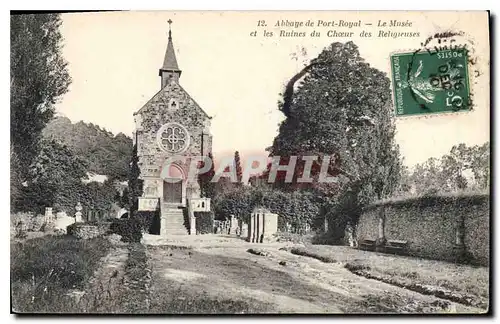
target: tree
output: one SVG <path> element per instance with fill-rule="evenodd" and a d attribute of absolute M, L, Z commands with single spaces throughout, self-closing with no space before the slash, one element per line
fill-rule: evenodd
<path fill-rule="evenodd" d="M 59 210 L 70 211 L 82 197 L 83 186 L 82 179 L 86 177 L 86 165 L 81 159 L 76 156 L 65 146 L 54 140 L 44 140 L 40 142 L 40 152 L 34 159 L 32 164 L 28 167 L 27 182 L 27 186 L 23 188 L 23 197 L 17 208 L 27 210 L 34 209 L 41 213 L 45 207 L 53 207 Z"/>
<path fill-rule="evenodd" d="M 489 188 L 489 162 L 490 156 L 489 141 L 481 146 L 477 145 L 469 147 L 463 143 L 456 145 L 451 148 L 450 153 L 444 155 L 440 158 L 431 157 L 425 162 L 421 164 L 417 164 L 409 178 L 409 185 L 414 193 L 419 194 L 435 194 L 441 192 L 451 192 L 463 190 L 468 188 L 485 189 Z"/>
<path fill-rule="evenodd" d="M 19 166 L 20 162 L 15 152 L 11 145 L 10 154 L 10 197 L 11 209 L 14 209 L 20 196 L 22 192 L 22 178 L 19 172 Z"/>
<path fill-rule="evenodd" d="M 200 186 L 202 194 L 203 197 L 214 198 L 216 189 L 215 187 L 215 183 L 211 182 L 211 179 L 214 177 L 215 173 L 215 164 L 212 153 L 208 153 L 208 157 L 212 163 L 210 169 L 206 172 L 198 175 L 198 182 Z M 204 166 L 202 161 L 201 164 L 200 168 Z"/>
<path fill-rule="evenodd" d="M 471 160 L 471 166 L 475 181 L 478 187 L 482 189 L 486 189 L 489 188 L 490 174 L 490 144 L 491 143 L 487 142 L 480 146 L 478 144 L 471 149 L 472 153 Z"/>
<path fill-rule="evenodd" d="M 138 208 L 138 198 L 142 196 L 143 192 L 143 181 L 140 177 L 140 169 L 138 164 L 139 160 L 137 153 L 137 144 L 135 144 L 133 148 L 129 174 L 128 183 L 128 187 L 129 191 L 128 194 L 130 201 L 129 200 L 130 215 L 134 215 Z"/>
<path fill-rule="evenodd" d="M 11 15 L 11 49 L 10 53 L 11 65 L 10 69 L 11 103 L 11 138 L 12 148 L 18 156 L 19 161 L 20 175 L 25 176 L 30 165 L 38 152 L 38 147 L 41 131 L 54 114 L 54 106 L 63 94 L 67 92 L 71 80 L 67 70 L 67 64 L 62 55 L 62 36 L 60 32 L 61 19 L 58 14 L 30 14 L 28 15 Z"/>
<path fill-rule="evenodd" d="M 130 166 L 130 157 L 132 153 L 133 143 L 132 138 L 121 133 L 114 135 L 96 125 L 89 123 L 85 123 L 81 121 L 73 124 L 70 119 L 63 117 L 56 117 L 49 122 L 42 132 L 43 138 L 53 138 L 58 140 L 66 145 L 72 150 L 74 154 L 78 155 L 88 163 L 88 171 L 103 175 L 123 181 L 127 179 Z"/>
<path fill-rule="evenodd" d="M 334 158 L 330 160 L 329 173 L 339 178 L 339 184 L 323 184 L 316 182 L 313 188 L 320 191 L 330 198 L 331 210 L 341 209 L 346 217 L 343 224 L 349 221 L 356 222 L 362 207 L 374 200 L 384 198 L 392 194 L 398 184 L 401 165 L 398 146 L 394 142 L 395 127 L 392 112 L 390 81 L 384 73 L 369 66 L 360 56 L 357 46 L 352 42 L 334 43 L 325 50 L 289 82 L 279 107 L 286 117 L 279 127 L 279 132 L 270 150 L 271 155 L 284 157 L 313 155 L 321 159 L 328 155 Z M 299 82 L 296 91 L 294 87 L 296 82 Z M 304 165 L 298 165 L 299 170 Z M 283 187 L 290 186 L 283 183 Z M 318 167 L 315 172 L 317 176 Z"/>
<path fill-rule="evenodd" d="M 234 159 L 236 171 L 237 178 L 237 182 L 240 186 L 242 183 L 242 169 L 241 165 L 240 156 L 238 151 L 235 151 L 234 155 Z"/>
<path fill-rule="evenodd" d="M 130 202 L 129 193 L 128 187 L 125 187 L 121 193 L 121 195 L 119 191 L 116 192 L 115 201 L 116 202 L 118 203 L 119 207 L 124 208 L 129 208 L 129 200 Z"/>
<path fill-rule="evenodd" d="M 80 199 L 85 210 L 89 209 L 99 211 L 110 211 L 115 201 L 117 191 L 114 186 L 114 180 L 106 180 L 102 183 L 96 182 L 90 182 L 84 186 L 84 198 Z"/>

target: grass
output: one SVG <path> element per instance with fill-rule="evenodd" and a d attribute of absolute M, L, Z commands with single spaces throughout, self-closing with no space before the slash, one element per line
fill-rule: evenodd
<path fill-rule="evenodd" d="M 129 255 L 125 268 L 125 277 L 124 284 L 126 291 L 123 295 L 120 304 L 123 313 L 131 313 L 136 314 L 143 313 L 147 313 L 149 309 L 148 293 L 150 278 L 150 270 L 148 267 L 147 257 L 145 247 L 139 243 L 132 243 L 128 245 Z"/>
<path fill-rule="evenodd" d="M 329 246 L 311 245 L 298 249 L 299 254 L 316 258 L 335 259 L 344 264 L 346 268 L 353 273 L 416 291 L 421 293 L 455 301 L 467 305 L 487 308 L 489 295 L 489 268 L 425 259 L 358 250 L 354 248 L 342 246 Z"/>
<path fill-rule="evenodd" d="M 321 261 L 325 263 L 335 263 L 338 261 L 337 260 L 330 256 L 312 251 L 306 248 L 293 248 L 289 251 L 293 254 L 297 255 L 310 257 Z"/>
<path fill-rule="evenodd" d="M 251 248 L 247 250 L 247 252 L 255 255 L 264 256 L 269 256 L 272 254 L 267 251 L 261 249 L 257 249 Z"/>
<path fill-rule="evenodd" d="M 56 313 L 71 312 L 74 305 L 72 298 L 67 295 L 70 291 L 83 288 L 99 265 L 101 259 L 109 250 L 111 245 L 106 238 L 96 238 L 89 240 L 79 240 L 70 236 L 45 236 L 25 241 L 11 243 L 11 280 L 12 310 L 17 313 Z"/>

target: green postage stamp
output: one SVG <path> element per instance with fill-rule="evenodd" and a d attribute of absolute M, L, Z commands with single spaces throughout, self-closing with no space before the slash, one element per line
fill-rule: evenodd
<path fill-rule="evenodd" d="M 400 53 L 391 55 L 391 64 L 395 112 L 396 116 L 416 115 L 471 110 L 470 86 L 469 86 L 467 50 L 463 48 L 436 51 L 421 50 L 414 52 Z"/>

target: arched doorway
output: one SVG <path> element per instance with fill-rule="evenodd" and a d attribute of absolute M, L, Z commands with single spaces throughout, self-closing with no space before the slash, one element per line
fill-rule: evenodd
<path fill-rule="evenodd" d="M 184 204 L 184 189 L 185 184 L 184 182 L 185 178 L 184 173 L 181 167 L 172 163 L 169 167 L 168 173 L 163 178 L 163 203 L 172 204 L 176 204 L 180 205 Z"/>

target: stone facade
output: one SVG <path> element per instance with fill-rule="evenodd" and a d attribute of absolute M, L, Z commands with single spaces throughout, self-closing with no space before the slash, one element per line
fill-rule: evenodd
<path fill-rule="evenodd" d="M 192 197 L 196 198 L 200 197 L 200 189 L 198 181 L 186 181 L 192 157 L 197 156 L 207 156 L 212 147 L 212 136 L 210 132 L 210 123 L 211 119 L 194 100 L 182 87 L 179 83 L 179 79 L 181 72 L 178 68 L 170 32 L 169 39 L 164 65 L 160 70 L 161 82 L 162 87 L 139 111 L 134 114 L 136 127 L 134 140 L 137 145 L 137 151 L 141 173 L 141 177 L 144 181 L 143 197 L 152 198 L 160 198 L 160 203 L 167 202 L 169 193 L 163 190 L 181 190 L 177 187 L 172 189 L 164 181 L 165 177 L 182 178 L 182 200 L 179 205 L 186 206 L 187 200 Z M 175 161 L 169 170 L 164 170 L 165 160 L 175 156 L 186 156 L 186 161 Z"/>

